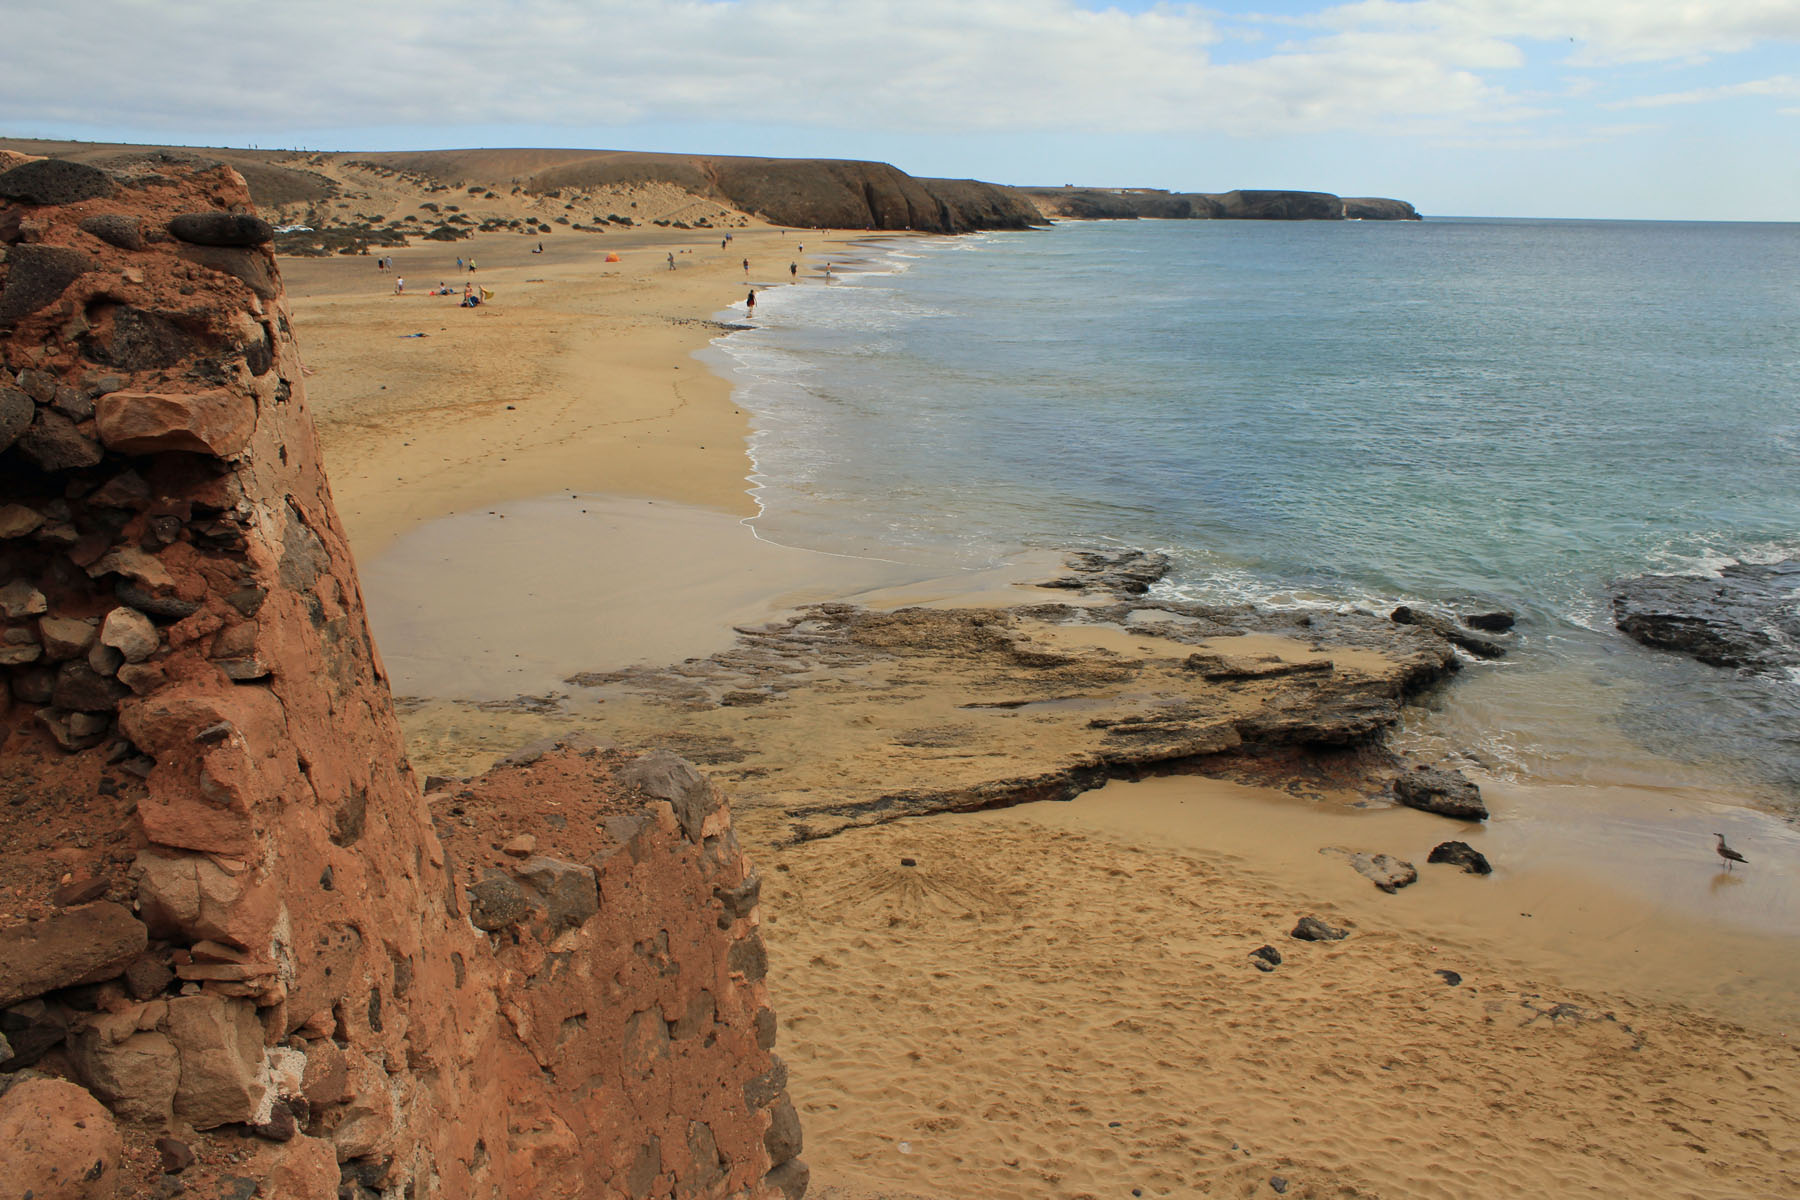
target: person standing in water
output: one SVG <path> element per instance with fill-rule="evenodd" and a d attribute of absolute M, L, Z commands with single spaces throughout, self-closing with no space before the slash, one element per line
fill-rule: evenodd
<path fill-rule="evenodd" d="M 747 299 L 747 316 L 753 317 L 756 303 L 756 296 L 753 288 L 749 293 Z"/>

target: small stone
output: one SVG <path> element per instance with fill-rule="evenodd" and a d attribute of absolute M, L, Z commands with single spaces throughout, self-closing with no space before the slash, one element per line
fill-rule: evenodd
<path fill-rule="evenodd" d="M 1433 848 L 1428 857 L 1428 863 L 1442 863 L 1461 867 L 1467 874 L 1488 875 L 1493 869 L 1484 855 L 1464 841 L 1447 841 Z"/>
<path fill-rule="evenodd" d="M 622 770 L 618 777 L 625 785 L 633 787 L 654 798 L 668 801 L 673 807 L 678 820 L 689 839 L 697 843 L 702 840 L 702 830 L 707 816 L 722 804 L 706 779 L 691 763 L 667 751 L 657 750 L 645 754 Z"/>
<path fill-rule="evenodd" d="M 59 472 L 92 466 L 101 461 L 103 454 L 97 442 L 83 434 L 69 418 L 48 408 L 39 409 L 30 427 L 18 439 L 16 446 L 46 471 Z"/>
<path fill-rule="evenodd" d="M 168 223 L 168 232 L 179 240 L 198 245 L 243 247 L 260 245 L 273 241 L 273 229 L 267 222 L 251 214 L 220 212 L 207 212 L 177 216 Z"/>
<path fill-rule="evenodd" d="M 1266 972 L 1271 971 L 1283 961 L 1279 952 L 1272 946 L 1266 944 L 1249 953 L 1252 963 L 1260 970 Z"/>
<path fill-rule="evenodd" d="M 10 620 L 17 620 L 45 613 L 48 607 L 47 599 L 43 593 L 25 581 L 16 579 L 0 588 L 0 616 Z"/>
<path fill-rule="evenodd" d="M 105 172 L 93 166 L 65 159 L 47 158 L 24 163 L 0 174 L 0 197 L 40 206 L 62 206 L 114 194 L 118 187 Z"/>
<path fill-rule="evenodd" d="M 55 397 L 58 385 L 57 377 L 46 371 L 30 369 L 19 372 L 17 379 L 18 386 L 36 402 L 42 404 L 50 403 Z"/>
<path fill-rule="evenodd" d="M 187 1143 L 172 1137 L 162 1136 L 156 1139 L 155 1146 L 159 1154 L 163 1172 L 170 1174 L 178 1174 L 194 1164 L 196 1158 L 195 1153 Z"/>
<path fill-rule="evenodd" d="M 1305 941 L 1331 941 L 1340 940 L 1348 936 L 1347 930 L 1335 927 L 1313 916 L 1303 916 L 1289 935 L 1293 938 Z"/>
<path fill-rule="evenodd" d="M 0 647 L 0 666 L 20 666 L 36 662 L 43 654 L 42 647 L 34 643 L 28 644 L 8 644 Z"/>
<path fill-rule="evenodd" d="M 1321 848 L 1320 853 L 1342 858 L 1384 892 L 1392 893 L 1417 881 L 1417 869 L 1410 863 L 1382 853 L 1373 853 L 1332 846 Z"/>
<path fill-rule="evenodd" d="M 528 857 L 536 851 L 536 838 L 530 834 L 520 834 L 509 840 L 502 848 L 502 852 L 508 856 L 523 858 Z"/>
<path fill-rule="evenodd" d="M 109 881 L 103 877 L 92 877 L 61 885 L 55 889 L 52 895 L 53 903 L 60 908 L 74 907 L 103 897 L 109 889 Z"/>
<path fill-rule="evenodd" d="M 1461 619 L 1468 627 L 1485 632 L 1504 632 L 1513 628 L 1516 622 L 1515 613 L 1503 610 L 1464 614 Z"/>
<path fill-rule="evenodd" d="M 157 628 L 145 614 L 128 606 L 121 606 L 108 613 L 101 628 L 99 639 L 102 644 L 118 650 L 126 661 L 136 663 L 145 660 L 159 648 L 161 641 Z"/>
<path fill-rule="evenodd" d="M 467 890 L 470 907 L 470 919 L 476 927 L 489 932 L 497 931 L 511 926 L 524 919 L 530 910 L 530 904 L 523 890 L 512 880 L 500 875 L 491 875 Z"/>
<path fill-rule="evenodd" d="M 1269 1187 L 1278 1194 L 1285 1194 L 1288 1190 L 1289 1186 L 1289 1182 L 1284 1176 L 1276 1175 L 1269 1178 Z"/>
<path fill-rule="evenodd" d="M 52 404 L 55 409 L 78 423 L 92 418 L 95 411 L 93 401 L 72 387 L 59 386 Z"/>
<path fill-rule="evenodd" d="M 122 653 L 115 648 L 97 643 L 89 648 L 87 659 L 89 667 L 97 674 L 111 678 L 116 676 L 120 667 L 125 661 Z"/>
<path fill-rule="evenodd" d="M 269 1120 L 260 1124 L 253 1123 L 248 1126 L 256 1135 L 272 1141 L 283 1142 L 291 1141 L 298 1133 L 297 1121 L 289 1107 L 281 1103 L 276 1103 L 271 1107 Z"/>
<path fill-rule="evenodd" d="M 1446 985 L 1453 987 L 1459 986 L 1462 981 L 1462 977 L 1457 971 L 1446 969 L 1435 969 L 1434 973 L 1442 977 Z"/>
<path fill-rule="evenodd" d="M 95 640 L 97 633 L 95 624 L 75 618 L 45 616 L 39 619 L 39 635 L 47 661 L 58 662 L 85 656 L 87 649 Z"/>
<path fill-rule="evenodd" d="M 88 504 L 100 507 L 138 509 L 147 504 L 150 498 L 150 491 L 144 479 L 135 471 L 127 470 L 114 477 L 88 497 Z"/>
<path fill-rule="evenodd" d="M 162 994 L 175 979 L 175 974 L 162 960 L 154 955 L 147 954 L 139 957 L 125 968 L 123 978 L 128 991 L 138 1000 L 147 1000 Z"/>
<path fill-rule="evenodd" d="M 36 407 L 29 395 L 17 388 L 0 384 L 0 452 L 10 447 L 29 426 L 35 415 Z"/>
<path fill-rule="evenodd" d="M 65 662 L 59 671 L 51 701 L 58 708 L 79 712 L 112 712 L 126 693 L 125 687 L 114 680 L 96 673 L 84 662 Z"/>

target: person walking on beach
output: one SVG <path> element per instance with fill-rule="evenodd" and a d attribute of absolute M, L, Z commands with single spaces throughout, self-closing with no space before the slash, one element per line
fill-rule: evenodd
<path fill-rule="evenodd" d="M 747 316 L 754 317 L 756 301 L 756 296 L 753 288 L 749 293 L 747 299 Z"/>
<path fill-rule="evenodd" d="M 791 262 L 790 265 L 790 277 L 797 279 L 797 263 Z"/>
<path fill-rule="evenodd" d="M 476 270 L 476 261 L 473 257 L 469 257 L 467 265 L 467 268 L 470 273 L 474 273 Z"/>
<path fill-rule="evenodd" d="M 459 256 L 456 261 L 456 266 L 459 273 L 464 269 L 464 262 L 463 258 Z"/>
<path fill-rule="evenodd" d="M 747 258 L 745 258 L 742 263 L 743 269 L 746 276 L 748 275 L 750 265 Z"/>
<path fill-rule="evenodd" d="M 404 291 L 404 279 L 397 276 L 394 290 L 396 294 L 402 294 Z"/>
<path fill-rule="evenodd" d="M 668 269 L 672 271 L 676 270 L 673 252 L 669 252 L 667 256 Z"/>

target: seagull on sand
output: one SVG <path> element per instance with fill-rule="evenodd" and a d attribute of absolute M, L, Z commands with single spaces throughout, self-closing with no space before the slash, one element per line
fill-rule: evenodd
<path fill-rule="evenodd" d="M 1718 843 L 1716 847 L 1716 852 L 1727 864 L 1728 870 L 1733 868 L 1733 863 L 1747 863 L 1747 859 L 1726 844 L 1723 834 L 1715 833 Z"/>

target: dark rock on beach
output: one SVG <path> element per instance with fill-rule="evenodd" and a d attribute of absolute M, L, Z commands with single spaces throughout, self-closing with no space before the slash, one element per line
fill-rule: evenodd
<path fill-rule="evenodd" d="M 1282 962 L 1282 955 L 1272 946 L 1266 944 L 1249 953 L 1253 965 L 1259 970 L 1265 972 L 1271 971 Z"/>
<path fill-rule="evenodd" d="M 1800 559 L 1771 564 L 1730 564 L 1715 577 L 1647 575 L 1614 583 L 1612 601 L 1615 623 L 1623 633 L 1646 646 L 1685 654 L 1707 664 L 1769 674 L 1800 665 Z"/>
<path fill-rule="evenodd" d="M 1433 848 L 1428 857 L 1428 863 L 1460 866 L 1467 874 L 1490 875 L 1492 868 L 1485 856 L 1464 841 L 1447 841 Z"/>
<path fill-rule="evenodd" d="M 1462 820 L 1485 820 L 1489 814 L 1476 785 L 1455 771 L 1420 765 L 1395 777 L 1394 792 L 1397 799 L 1406 806 Z"/>
<path fill-rule="evenodd" d="M 1033 585 L 1044 588 L 1108 593 L 1122 597 L 1141 595 L 1147 592 L 1150 586 L 1166 576 L 1171 567 L 1171 560 L 1167 554 L 1140 550 L 1116 551 L 1074 551 L 1065 556 L 1065 565 L 1072 573 L 1039 582 Z"/>
<path fill-rule="evenodd" d="M 1332 941 L 1341 940 L 1348 936 L 1348 931 L 1331 925 L 1318 918 L 1309 915 L 1301 918 L 1290 934 L 1291 938 L 1304 941 Z"/>

